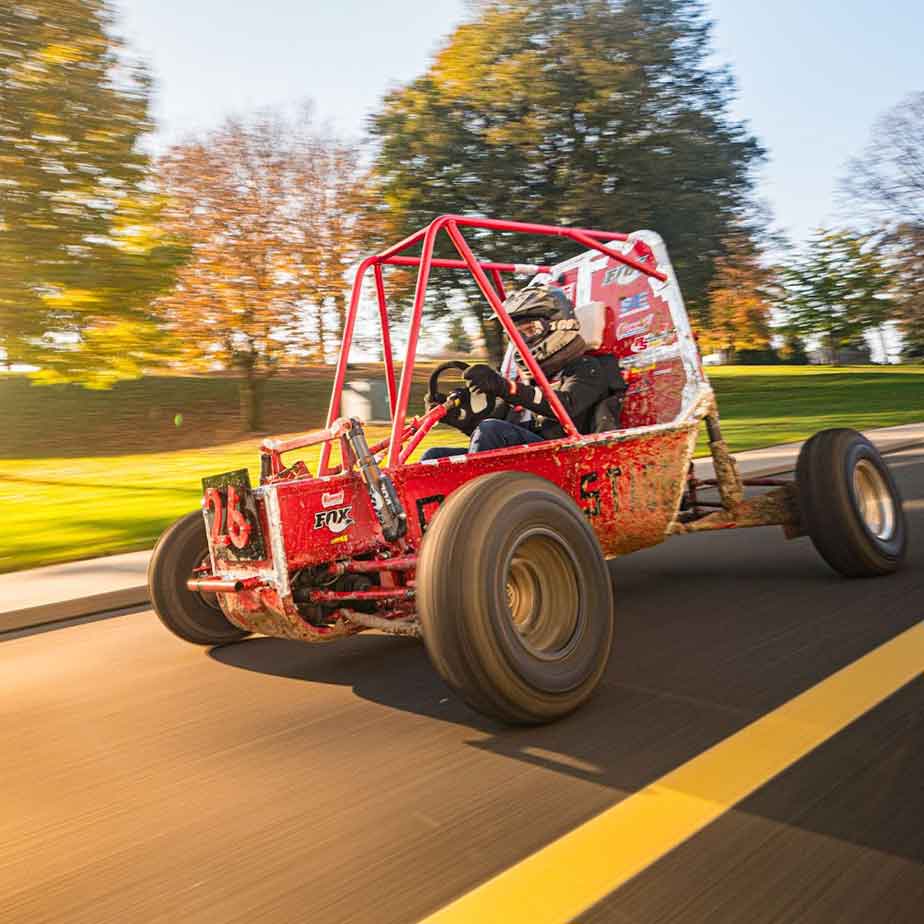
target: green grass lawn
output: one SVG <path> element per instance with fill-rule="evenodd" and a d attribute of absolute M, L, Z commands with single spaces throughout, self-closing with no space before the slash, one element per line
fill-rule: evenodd
<path fill-rule="evenodd" d="M 924 366 L 885 367 L 749 366 L 713 367 L 707 370 L 717 396 L 723 433 L 734 452 L 803 439 L 819 430 L 834 427 L 851 427 L 858 430 L 924 421 Z"/>
<path fill-rule="evenodd" d="M 201 476 L 248 466 L 254 479 L 259 467 L 258 438 L 234 439 L 234 383 L 223 379 L 144 380 L 106 394 L 31 388 L 20 379 L 0 382 L 5 431 L 0 448 L 0 506 L 7 520 L 0 538 L 0 572 L 149 547 L 167 524 L 198 505 Z M 924 420 L 924 367 L 719 367 L 708 370 L 719 399 L 725 437 L 735 451 L 801 439 L 821 428 L 844 425 L 862 429 Z M 328 374 L 281 382 L 268 401 L 268 416 L 280 433 L 309 429 L 321 425 L 330 379 Z M 172 422 L 177 412 L 206 422 L 210 414 L 221 422 L 210 431 L 211 438 L 228 440 L 215 446 L 202 446 L 203 435 L 191 427 L 186 433 Z M 460 445 L 465 440 L 455 431 L 438 427 L 426 444 Z M 369 427 L 371 441 L 385 434 L 382 428 Z M 113 455 L 119 446 L 131 447 L 131 454 Z M 311 467 L 316 461 L 317 451 L 304 456 Z"/>
<path fill-rule="evenodd" d="M 200 505 L 202 476 L 249 467 L 253 483 L 259 478 L 259 437 L 209 448 L 117 456 L 0 460 L 0 507 L 7 516 L 7 528 L 0 537 L 0 573 L 59 562 L 148 548 L 169 523 Z M 415 455 L 432 445 L 466 445 L 466 437 L 444 426 L 428 436 Z M 286 461 L 303 458 L 314 472 L 320 451 L 314 447 L 300 454 L 293 452 Z M 365 428 L 370 444 L 389 435 L 388 427 L 372 426 Z"/>

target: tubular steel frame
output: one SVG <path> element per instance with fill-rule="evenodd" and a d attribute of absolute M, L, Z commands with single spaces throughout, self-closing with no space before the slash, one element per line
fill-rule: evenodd
<path fill-rule="evenodd" d="M 359 264 L 353 284 L 325 429 L 328 433 L 337 420 L 363 285 L 368 271 L 372 267 L 380 321 L 392 426 L 388 449 L 388 466 L 395 466 L 406 460 L 409 454 L 402 451 L 402 442 L 406 437 L 406 419 L 420 326 L 431 268 L 468 269 L 512 342 L 524 360 L 534 379 L 568 436 L 579 437 L 577 430 L 502 304 L 506 294 L 501 273 L 550 273 L 550 266 L 478 261 L 460 229 L 465 228 L 567 238 L 599 252 L 644 274 L 664 282 L 669 277 L 657 268 L 607 247 L 602 241 L 628 241 L 629 235 L 622 233 L 462 216 L 449 214 L 438 217 L 429 225 L 376 255 L 366 258 Z M 405 361 L 399 384 L 396 380 L 382 266 L 418 267 Z M 460 259 L 436 258 L 434 248 L 440 231 L 446 231 Z M 337 470 L 330 465 L 331 441 L 325 440 L 320 461 L 319 476 L 335 474 Z M 421 256 L 406 256 L 403 251 L 422 243 Z"/>

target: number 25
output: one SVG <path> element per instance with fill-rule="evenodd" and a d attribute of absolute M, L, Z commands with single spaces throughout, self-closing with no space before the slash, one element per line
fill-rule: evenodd
<path fill-rule="evenodd" d="M 230 484 L 227 489 L 227 510 L 225 511 L 221 492 L 217 488 L 211 487 L 206 490 L 205 497 L 206 506 L 212 508 L 213 514 L 211 537 L 213 545 L 217 547 L 232 545 L 238 549 L 242 549 L 248 544 L 252 530 L 252 525 L 240 509 L 240 498 L 234 486 Z M 222 533 L 225 518 L 227 522 L 227 534 Z"/>

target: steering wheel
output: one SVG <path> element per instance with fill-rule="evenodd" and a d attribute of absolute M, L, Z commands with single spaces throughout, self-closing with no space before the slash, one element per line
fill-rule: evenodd
<path fill-rule="evenodd" d="M 466 385 L 453 390 L 448 395 L 440 391 L 439 380 L 442 374 L 451 369 L 463 372 L 469 367 L 469 363 L 457 360 L 452 360 L 442 363 L 434 369 L 429 378 L 427 396 L 431 405 L 443 404 L 448 400 L 453 399 L 453 408 L 451 412 L 459 424 L 474 427 L 483 420 L 491 416 L 495 409 L 497 400 L 495 395 L 486 395 L 479 391 L 474 392 Z"/>

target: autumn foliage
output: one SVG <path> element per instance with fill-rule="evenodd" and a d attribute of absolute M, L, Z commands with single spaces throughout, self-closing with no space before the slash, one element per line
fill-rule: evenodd
<path fill-rule="evenodd" d="M 359 171 L 356 154 L 350 146 L 314 130 L 307 112 L 292 120 L 270 113 L 247 120 L 231 120 L 202 139 L 173 147 L 158 163 L 163 190 L 169 201 L 166 219 L 170 231 L 189 243 L 191 254 L 172 292 L 158 300 L 156 308 L 179 344 L 178 360 L 188 369 L 224 368 L 235 371 L 242 378 L 241 417 L 249 430 L 260 427 L 263 382 L 285 362 L 326 359 L 335 347 L 342 325 L 348 288 L 347 270 L 357 253 L 356 222 Z"/>
<path fill-rule="evenodd" d="M 703 353 L 722 352 L 727 362 L 733 362 L 737 352 L 741 350 L 767 350 L 771 345 L 771 304 L 769 291 L 773 274 L 766 266 L 756 245 L 748 234 L 740 233 L 726 241 L 726 254 L 716 260 L 715 276 L 708 292 L 709 326 L 698 335 Z"/>

